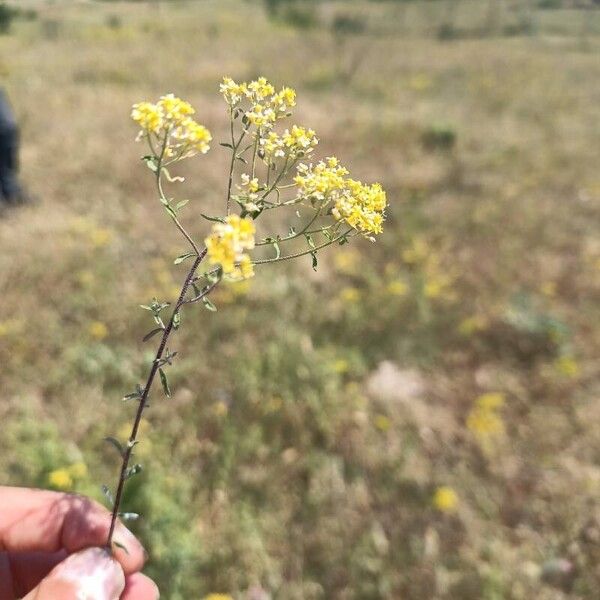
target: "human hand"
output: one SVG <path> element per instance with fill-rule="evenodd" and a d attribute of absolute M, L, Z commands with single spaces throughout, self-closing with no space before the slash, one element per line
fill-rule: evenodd
<path fill-rule="evenodd" d="M 121 522 L 116 525 L 114 539 L 127 549 L 115 548 L 112 556 L 102 547 L 106 543 L 110 522 L 110 514 L 100 505 L 85 497 L 49 491 L 0 486 L 0 600 L 14 600 L 21 597 L 25 600 L 156 600 L 160 597 L 158 589 L 151 579 L 140 573 L 145 559 L 143 546 Z"/>

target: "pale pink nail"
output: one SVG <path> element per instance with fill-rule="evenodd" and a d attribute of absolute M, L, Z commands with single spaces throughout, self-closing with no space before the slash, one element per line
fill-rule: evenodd
<path fill-rule="evenodd" d="M 106 550 L 99 548 L 89 548 L 70 556 L 56 568 L 53 574 L 54 578 L 70 583 L 77 589 L 77 600 L 118 600 L 125 586 L 125 580 L 123 572 L 120 566 L 109 554 Z"/>

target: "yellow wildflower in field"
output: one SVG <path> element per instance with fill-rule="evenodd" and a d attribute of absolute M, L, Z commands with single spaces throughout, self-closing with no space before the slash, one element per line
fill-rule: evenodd
<path fill-rule="evenodd" d="M 212 265 L 221 265 L 223 273 L 234 279 L 246 279 L 254 275 L 251 258 L 244 251 L 254 248 L 254 241 L 255 227 L 253 221 L 245 218 L 241 218 L 237 215 L 230 215 L 221 223 L 214 223 L 211 235 L 205 239 L 209 260 Z"/>
<path fill-rule="evenodd" d="M 109 229 L 103 228 L 98 228 L 94 227 L 89 233 L 89 238 L 93 247 L 98 248 L 103 247 L 109 244 L 112 238 L 112 233 Z"/>
<path fill-rule="evenodd" d="M 476 403 L 477 407 L 483 410 L 492 411 L 496 410 L 500 408 L 504 405 L 505 401 L 505 397 L 503 393 L 495 392 L 491 392 L 483 394 L 477 398 Z"/>
<path fill-rule="evenodd" d="M 409 292 L 409 287 L 406 282 L 400 279 L 395 279 L 397 280 L 390 281 L 387 286 L 387 292 L 392 295 L 399 296 L 404 296 Z"/>
<path fill-rule="evenodd" d="M 232 596 L 225 594 L 212 593 L 206 596 L 205 596 L 203 600 L 233 600 Z"/>
<path fill-rule="evenodd" d="M 449 486 L 442 486 L 437 488 L 433 496 L 432 502 L 435 508 L 441 512 L 448 514 L 454 513 L 457 510 L 459 501 L 458 496 L 454 489 Z"/>
<path fill-rule="evenodd" d="M 487 326 L 487 320 L 484 316 L 480 315 L 473 315 L 462 320 L 459 324 L 457 329 L 460 334 L 464 336 L 468 336 L 472 335 L 477 332 L 485 330 Z"/>
<path fill-rule="evenodd" d="M 505 430 L 504 422 L 498 411 L 504 404 L 504 395 L 500 393 L 487 393 L 478 397 L 467 417 L 466 423 L 467 427 L 484 447 L 488 447 L 491 441 L 501 436 Z"/>
<path fill-rule="evenodd" d="M 56 489 L 61 490 L 67 490 L 72 488 L 73 484 L 73 479 L 68 469 L 62 468 L 61 469 L 57 469 L 49 473 L 48 478 L 48 482 L 50 486 Z"/>
<path fill-rule="evenodd" d="M 390 429 L 392 425 L 392 421 L 388 416 L 381 414 L 376 414 L 373 421 L 376 428 L 385 433 Z"/>
<path fill-rule="evenodd" d="M 358 289 L 351 287 L 347 287 L 340 290 L 339 297 L 342 302 L 348 304 L 352 304 L 356 302 L 360 299 L 360 293 Z"/>
<path fill-rule="evenodd" d="M 565 377 L 574 379 L 578 377 L 581 370 L 579 365 L 573 357 L 564 355 L 557 359 L 554 363 L 554 367 L 559 374 Z"/>
<path fill-rule="evenodd" d="M 82 462 L 77 462 L 72 465 L 67 469 L 70 475 L 75 479 L 82 479 L 87 476 L 88 470 L 86 464 Z"/>
<path fill-rule="evenodd" d="M 89 325 L 88 330 L 89 334 L 95 339 L 99 341 L 105 339 L 108 335 L 108 330 L 107 326 L 103 323 L 99 321 L 94 321 Z"/>

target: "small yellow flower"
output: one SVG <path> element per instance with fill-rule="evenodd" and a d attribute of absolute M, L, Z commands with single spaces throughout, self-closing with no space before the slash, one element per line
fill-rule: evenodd
<path fill-rule="evenodd" d="M 343 359 L 336 359 L 332 365 L 333 371 L 341 374 L 345 373 L 349 371 L 350 366 L 347 360 Z"/>
<path fill-rule="evenodd" d="M 339 294 L 339 297 L 341 301 L 348 304 L 352 304 L 356 302 L 360 299 L 360 292 L 355 288 L 350 287 L 346 287 L 341 290 Z"/>
<path fill-rule="evenodd" d="M 222 417 L 227 415 L 229 411 L 229 409 L 226 403 L 222 401 L 218 401 L 213 404 L 212 408 L 214 413 L 217 417 Z"/>
<path fill-rule="evenodd" d="M 448 514 L 454 513 L 458 508 L 459 499 L 454 489 L 448 486 L 442 486 L 437 488 L 433 496 L 432 502 L 435 508 L 441 512 Z"/>
<path fill-rule="evenodd" d="M 99 321 L 94 321 L 89 325 L 88 330 L 89 334 L 95 339 L 100 341 L 104 339 L 108 336 L 108 330 L 107 326 L 103 323 Z"/>
<path fill-rule="evenodd" d="M 94 247 L 99 248 L 105 246 L 109 244 L 112 238 L 112 232 L 105 228 L 93 228 L 89 235 L 89 239 Z"/>
<path fill-rule="evenodd" d="M 212 593 L 206 596 L 205 596 L 203 600 L 233 600 L 232 596 L 226 594 Z"/>
<path fill-rule="evenodd" d="M 390 418 L 385 415 L 381 414 L 376 414 L 373 421 L 376 428 L 383 432 L 387 432 L 392 426 L 392 422 Z"/>
<path fill-rule="evenodd" d="M 88 471 L 86 464 L 82 462 L 77 462 L 72 465 L 68 468 L 68 472 L 72 477 L 74 480 L 86 478 Z"/>
<path fill-rule="evenodd" d="M 581 370 L 579 365 L 573 357 L 565 355 L 557 359 L 554 363 L 554 367 L 559 374 L 567 378 L 577 378 L 580 374 Z"/>
<path fill-rule="evenodd" d="M 505 397 L 503 393 L 495 392 L 490 392 L 480 395 L 476 400 L 476 405 L 482 410 L 492 411 L 500 408 L 504 405 L 505 401 Z"/>
<path fill-rule="evenodd" d="M 462 320 L 459 324 L 457 329 L 460 334 L 464 336 L 469 336 L 477 332 L 485 330 L 488 324 L 487 320 L 484 316 L 478 315 L 473 315 Z"/>
<path fill-rule="evenodd" d="M 543 283 L 540 288 L 541 293 L 546 297 L 551 298 L 556 296 L 556 287 L 557 289 L 556 283 L 552 281 L 548 281 Z"/>
<path fill-rule="evenodd" d="M 68 469 L 63 468 L 57 469 L 49 473 L 48 477 L 48 481 L 49 485 L 56 489 L 61 490 L 67 490 L 72 488 L 73 484 L 73 480 L 71 475 Z"/>
<path fill-rule="evenodd" d="M 357 252 L 350 250 L 346 250 L 348 251 L 336 253 L 334 256 L 334 265 L 340 272 L 345 273 L 351 274 L 355 272 L 357 264 L 359 261 L 359 256 Z"/>
<path fill-rule="evenodd" d="M 392 295 L 399 296 L 405 296 L 409 289 L 408 285 L 404 281 L 400 279 L 396 279 L 388 283 L 387 288 L 388 293 Z"/>

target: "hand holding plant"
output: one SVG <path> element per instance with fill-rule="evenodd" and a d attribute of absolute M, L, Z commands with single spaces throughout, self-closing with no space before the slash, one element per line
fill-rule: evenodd
<path fill-rule="evenodd" d="M 119 512 L 126 480 L 138 473 L 142 466 L 132 463 L 142 417 L 147 404 L 154 379 L 158 373 L 165 394 L 170 397 L 170 388 L 166 371 L 177 355 L 167 345 L 172 335 L 181 325 L 181 314 L 184 306 L 201 302 L 209 310 L 217 310 L 209 297 L 214 288 L 223 282 L 244 280 L 254 276 L 254 267 L 308 256 L 316 270 L 319 252 L 329 246 L 347 244 L 353 237 L 362 236 L 372 241 L 382 230 L 387 195 L 379 184 L 364 184 L 349 177 L 349 171 L 333 156 L 317 162 L 310 161 L 319 140 L 312 129 L 294 125 L 277 131 L 279 124 L 290 116 L 296 101 L 296 92 L 286 86 L 278 91 L 263 77 L 248 83 L 238 83 L 226 77 L 219 88 L 228 108 L 230 139 L 220 144 L 231 153 L 224 205 L 224 214 L 219 216 L 202 215 L 212 226 L 201 246 L 182 224 L 180 217 L 187 202 L 168 197 L 165 188 L 167 183 L 178 183 L 183 180 L 169 171 L 176 162 L 208 152 L 212 137 L 208 129 L 195 120 L 195 110 L 190 104 L 172 95 L 162 96 L 157 103 L 142 102 L 133 106 L 132 118 L 140 127 L 138 138 L 149 150 L 143 159 L 154 176 L 158 197 L 166 212 L 189 245 L 189 251 L 176 258 L 175 264 L 192 262 L 174 306 L 157 298 L 142 307 L 151 313 L 155 325 L 143 340 L 160 339 L 146 382 L 124 398 L 138 403 L 129 439 L 124 443 L 114 438 L 106 438 L 118 449 L 122 462 L 115 494 L 104 488 L 113 508 L 107 543 L 109 547 L 122 545 L 113 535 L 118 518 L 136 518 L 135 514 Z M 256 224 L 260 217 L 277 209 L 288 221 L 287 232 L 258 234 Z M 166 321 L 163 315 L 168 308 L 170 312 Z"/>

